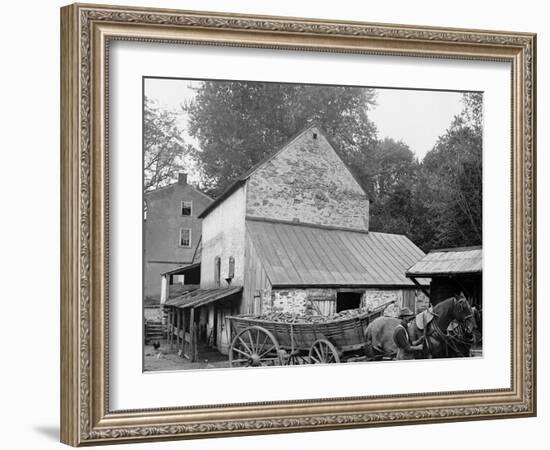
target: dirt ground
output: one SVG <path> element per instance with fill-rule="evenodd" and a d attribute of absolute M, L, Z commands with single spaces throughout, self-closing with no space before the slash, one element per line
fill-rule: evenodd
<path fill-rule="evenodd" d="M 198 362 L 191 362 L 187 359 L 178 355 L 177 350 L 170 350 L 169 344 L 163 343 L 159 350 L 155 350 L 152 345 L 146 345 L 144 349 L 144 371 L 192 370 L 215 368 L 224 368 L 229 367 L 227 356 L 223 355 L 216 351 L 208 348 L 198 348 L 199 358 Z"/>

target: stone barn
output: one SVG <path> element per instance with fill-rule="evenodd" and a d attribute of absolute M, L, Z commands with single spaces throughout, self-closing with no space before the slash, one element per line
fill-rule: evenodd
<path fill-rule="evenodd" d="M 202 236 L 200 290 L 167 301 L 166 305 L 175 311 L 172 325 L 179 323 L 176 332 L 184 354 L 197 354 L 185 348 L 187 344 L 196 346 L 199 336 L 196 330 L 201 329 L 209 342 L 224 354 L 228 351 L 231 338 L 230 324 L 226 316 L 237 314 L 259 314 L 273 310 L 298 314 L 330 314 L 344 310 L 379 305 L 393 301 L 414 309 L 426 303 L 426 297 L 414 282 L 405 276 L 405 271 L 425 255 L 406 236 L 369 231 L 369 198 L 319 126 L 311 125 L 294 137 L 285 145 L 238 179 L 199 216 L 202 221 Z"/>

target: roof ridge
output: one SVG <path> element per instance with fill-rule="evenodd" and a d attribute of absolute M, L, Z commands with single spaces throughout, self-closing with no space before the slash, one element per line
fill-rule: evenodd
<path fill-rule="evenodd" d="M 281 219 L 275 219 L 263 217 L 246 215 L 244 220 L 248 221 L 263 222 L 277 224 L 292 226 L 296 226 L 312 228 L 318 228 L 328 230 L 343 231 L 359 233 L 364 234 L 369 234 L 371 231 L 352 228 L 338 226 L 318 224 L 307 222 L 298 222 Z"/>
<path fill-rule="evenodd" d="M 447 248 L 435 249 L 430 250 L 429 253 L 439 253 L 462 252 L 478 250 L 482 250 L 483 249 L 482 245 L 476 245 L 472 246 L 452 247 Z"/>
<path fill-rule="evenodd" d="M 358 229 L 346 227 L 329 225 L 318 224 L 306 222 L 297 222 L 281 219 L 276 219 L 264 217 L 246 215 L 245 220 L 250 221 L 263 222 L 286 225 L 325 229 L 328 230 L 334 230 L 348 232 L 353 232 L 365 234 L 392 236 L 397 236 L 404 237 L 409 239 L 405 234 L 391 233 Z"/>
<path fill-rule="evenodd" d="M 145 197 L 146 196 L 153 193 L 159 192 L 159 191 L 174 187 L 180 185 L 177 181 L 161 187 L 155 189 L 144 192 Z M 208 199 L 212 202 L 216 201 L 215 200 L 207 194 L 203 192 L 197 187 L 191 184 L 188 183 L 180 186 L 187 186 L 193 189 L 198 193 L 202 195 Z"/>

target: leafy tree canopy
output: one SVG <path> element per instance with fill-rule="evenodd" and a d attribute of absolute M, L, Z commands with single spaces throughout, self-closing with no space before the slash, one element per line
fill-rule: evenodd
<path fill-rule="evenodd" d="M 463 96 L 464 109 L 461 114 L 455 118 L 447 131 L 440 137 L 432 150 L 428 152 L 423 161 L 421 175 L 423 182 L 422 194 L 425 198 L 424 202 L 429 212 L 430 224 L 433 230 L 430 240 L 424 244 L 428 247 L 449 247 L 481 244 L 482 240 L 482 94 L 472 93 Z"/>
<path fill-rule="evenodd" d="M 175 114 L 161 110 L 147 100 L 144 108 L 145 188 L 152 189 L 166 185 L 181 168 L 183 156 L 191 155 L 201 172 L 202 186 L 210 195 L 217 196 L 234 180 L 266 156 L 282 146 L 292 136 L 311 121 L 317 121 L 332 139 L 338 151 L 357 176 L 371 199 L 370 226 L 373 231 L 405 234 L 425 251 L 435 248 L 481 244 L 482 237 L 482 93 L 463 93 L 463 108 L 422 161 L 418 161 L 406 143 L 388 138 L 379 141 L 374 123 L 369 119 L 368 112 L 375 104 L 375 90 L 362 88 L 251 82 L 201 82 L 193 99 L 182 107 L 188 121 L 188 133 L 194 142 L 185 142 Z"/>
<path fill-rule="evenodd" d="M 204 185 L 210 194 L 217 195 L 236 178 L 283 144 L 310 121 L 317 121 L 336 143 L 344 159 L 355 171 L 367 189 L 370 189 L 368 171 L 377 139 L 375 126 L 367 115 L 368 109 L 375 104 L 374 90 L 361 88 L 250 82 L 204 82 L 197 90 L 194 100 L 184 107 L 189 116 L 189 132 L 197 141 L 198 145 L 191 148 L 203 172 Z"/>
<path fill-rule="evenodd" d="M 182 136 L 183 132 L 177 123 L 177 114 L 159 107 L 149 99 L 145 98 L 143 115 L 144 114 L 143 140 L 144 152 L 144 191 L 148 191 L 165 186 L 174 179 L 179 171 L 183 170 L 181 159 L 185 152 L 185 146 Z"/>

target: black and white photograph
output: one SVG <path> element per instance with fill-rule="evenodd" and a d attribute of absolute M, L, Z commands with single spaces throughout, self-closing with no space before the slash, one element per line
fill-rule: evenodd
<path fill-rule="evenodd" d="M 483 357 L 482 247 L 483 93 L 474 92 L 226 80 L 143 77 L 143 368 L 144 372 L 233 368 Z"/>

